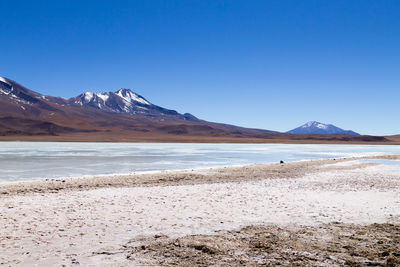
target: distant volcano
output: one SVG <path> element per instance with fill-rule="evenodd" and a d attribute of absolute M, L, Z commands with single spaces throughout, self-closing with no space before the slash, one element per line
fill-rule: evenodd
<path fill-rule="evenodd" d="M 293 134 L 327 134 L 325 135 L 332 134 L 353 135 L 359 135 L 359 134 L 353 131 L 349 130 L 344 130 L 331 124 L 326 124 L 315 121 L 311 121 L 299 127 L 289 131 L 286 133 Z"/>

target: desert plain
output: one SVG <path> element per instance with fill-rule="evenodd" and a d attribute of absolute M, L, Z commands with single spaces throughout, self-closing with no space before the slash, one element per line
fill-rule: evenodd
<path fill-rule="evenodd" d="M 374 265 L 379 266 L 395 266 L 400 264 L 400 155 L 305 161 L 298 162 L 179 171 L 168 171 L 131 175 L 39 180 L 19 182 L 5 182 L 0 184 L 0 263 L 4 266 L 249 266 L 267 265 L 352 266 Z"/>

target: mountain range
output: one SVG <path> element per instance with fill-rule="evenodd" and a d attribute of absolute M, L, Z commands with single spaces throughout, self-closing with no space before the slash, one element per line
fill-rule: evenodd
<path fill-rule="evenodd" d="M 385 137 L 348 135 L 342 132 L 335 132 L 336 135 L 312 134 L 299 135 L 288 133 L 281 133 L 269 130 L 248 128 L 202 120 L 189 113 L 182 114 L 174 110 L 158 106 L 153 104 L 142 96 L 129 89 L 121 89 L 114 92 L 97 93 L 93 92 L 86 92 L 69 99 L 44 95 L 29 89 L 8 78 L 0 77 L 0 140 L 83 141 L 145 141 L 198 142 L 334 142 L 384 142 L 388 141 Z"/>
<path fill-rule="evenodd" d="M 145 134 L 149 137 L 163 135 L 231 137 L 254 137 L 274 133 L 273 131 L 246 128 L 230 125 L 203 121 L 188 113 L 181 114 L 174 110 L 164 108 L 151 103 L 143 97 L 128 89 L 121 89 L 115 92 L 100 93 L 86 92 L 76 97 L 68 99 L 44 95 L 28 89 L 14 81 L 0 76 L 0 135 L 6 136 L 15 135 L 25 136 L 75 134 L 89 133 L 96 135 L 95 133 L 103 133 L 107 135 L 120 135 L 122 141 L 124 137 L 139 137 Z"/>

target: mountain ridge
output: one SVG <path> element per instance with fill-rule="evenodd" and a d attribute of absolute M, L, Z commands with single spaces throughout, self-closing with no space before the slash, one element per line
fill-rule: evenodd
<path fill-rule="evenodd" d="M 274 131 L 248 128 L 225 124 L 203 121 L 188 113 L 181 114 L 174 110 L 161 107 L 153 104 L 141 96 L 128 89 L 121 89 L 114 92 L 100 93 L 86 92 L 69 99 L 44 95 L 31 90 L 10 79 L 0 77 L 0 117 L 7 118 L 21 118 L 21 124 L 13 120 L 16 126 L 8 132 L 0 132 L 0 136 L 15 133 L 25 133 L 29 131 L 24 125 L 25 119 L 38 121 L 37 125 L 47 122 L 54 123 L 54 129 L 62 129 L 66 127 L 74 130 L 74 132 L 106 131 L 124 132 L 124 134 L 147 133 L 182 135 L 246 137 L 274 133 Z M 56 130 L 51 134 L 57 134 Z"/>

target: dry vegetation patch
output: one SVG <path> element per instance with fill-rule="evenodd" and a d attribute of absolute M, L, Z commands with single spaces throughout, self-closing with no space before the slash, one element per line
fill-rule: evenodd
<path fill-rule="evenodd" d="M 335 223 L 332 223 L 314 227 L 308 226 L 291 226 L 285 227 L 273 225 L 263 226 L 249 226 L 236 231 L 220 232 L 215 235 L 195 235 L 178 238 L 170 238 L 163 236 L 157 236 L 146 244 L 136 246 L 126 245 L 127 259 L 146 259 L 143 264 L 150 263 L 165 266 L 232 266 L 285 265 L 328 266 L 337 265 L 360 266 L 398 266 L 400 262 L 400 225 L 388 224 L 373 224 L 365 226 Z M 138 244 L 133 240 L 131 244 Z"/>

